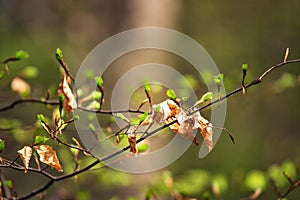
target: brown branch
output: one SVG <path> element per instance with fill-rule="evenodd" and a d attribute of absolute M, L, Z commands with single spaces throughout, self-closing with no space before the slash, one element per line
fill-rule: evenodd
<path fill-rule="evenodd" d="M 288 64 L 295 63 L 299 63 L 300 61 L 300 59 L 293 59 L 295 60 L 290 60 L 276 64 L 276 65 L 270 67 L 256 79 L 249 83 L 250 84 L 245 85 L 245 89 L 258 84 L 262 82 L 262 81 L 269 73 L 278 68 Z M 200 111 L 215 104 L 220 102 L 237 93 L 242 91 L 243 89 L 243 87 L 240 87 L 225 95 L 226 96 L 221 97 L 218 99 L 209 103 L 202 107 L 190 113 L 190 115 L 194 114 L 195 112 Z"/>
<path fill-rule="evenodd" d="M 284 198 L 288 196 L 288 194 L 298 187 L 300 186 L 300 179 L 296 181 L 291 181 L 291 179 L 288 179 L 290 183 L 290 186 L 287 190 L 281 197 L 282 198 Z"/>
<path fill-rule="evenodd" d="M 2 112 L 12 109 L 16 106 L 20 104 L 27 103 L 38 103 L 48 105 L 59 105 L 59 104 L 58 100 L 44 100 L 37 98 L 28 98 L 24 99 L 21 99 L 13 101 L 10 105 L 2 107 L 1 109 L 0 107 L 0 112 Z"/>
<path fill-rule="evenodd" d="M 16 199 L 27 199 L 36 195 L 48 189 L 55 182 L 61 181 L 70 178 L 87 171 L 92 168 L 98 164 L 115 157 L 128 150 L 129 150 L 130 146 L 128 146 L 116 152 L 106 156 L 102 158 L 98 158 L 93 162 L 85 167 L 79 170 L 77 170 L 69 174 L 64 175 L 55 177 L 51 176 L 48 176 L 49 180 L 46 184 L 35 190 L 34 190 L 29 193 Z M 280 63 L 271 67 L 264 72 L 261 76 L 245 86 L 245 88 L 251 87 L 251 86 L 259 84 L 265 76 L 266 76 L 275 69 L 287 64 L 300 62 L 300 58 L 295 60 L 291 60 Z M 7 110 L 12 108 L 18 104 L 26 102 L 32 103 L 36 103 L 51 104 L 57 105 L 59 104 L 57 100 L 53 101 L 43 101 L 39 99 L 22 99 L 14 102 L 10 105 L 0 109 L 0 112 Z M 239 92 L 244 88 L 240 87 L 217 100 L 213 101 L 190 114 L 192 114 L 198 111 L 202 110 L 227 98 Z M 80 107 L 77 109 L 88 112 L 93 112 L 105 114 L 110 114 L 124 112 L 128 112 L 145 113 L 138 110 L 129 110 L 131 109 L 120 111 L 108 111 L 98 110 L 98 111 L 86 109 L 82 107 Z M 177 120 L 175 120 L 170 123 L 164 125 L 146 134 L 145 137 L 142 137 L 137 140 L 136 143 L 139 143 L 147 138 L 164 129 L 177 122 Z M 294 182 L 283 196 L 283 197 L 287 196 L 290 192 L 300 185 L 300 179 L 299 181 Z M 41 173 L 47 173 L 42 171 L 37 171 L 34 169 L 30 169 L 30 170 Z M 15 165 L 11 165 L 11 167 Z"/>

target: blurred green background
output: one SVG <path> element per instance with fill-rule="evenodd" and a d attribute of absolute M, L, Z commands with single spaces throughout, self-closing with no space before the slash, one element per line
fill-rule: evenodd
<path fill-rule="evenodd" d="M 166 0 L 154 1 L 95 0 L 89 1 L 40 1 L 34 0 L 20 1 L 0 0 L 0 60 L 4 60 L 20 49 L 27 51 L 31 55 L 29 60 L 10 64 L 10 74 L 0 81 L 0 102 L 1 108 L 19 97 L 10 90 L 10 82 L 15 75 L 26 66 L 37 66 L 40 75 L 34 79 L 27 80 L 32 86 L 32 96 L 41 97 L 49 87 L 55 92 L 61 78 L 58 65 L 55 59 L 54 52 L 57 47 L 61 48 L 73 74 L 75 74 L 83 60 L 92 49 L 102 41 L 115 34 L 135 27 L 156 26 L 169 28 L 182 32 L 199 42 L 207 51 L 216 63 L 219 69 L 225 76 L 225 88 L 229 91 L 240 86 L 241 78 L 241 65 L 246 62 L 249 66 L 249 73 L 246 81 L 252 80 L 269 67 L 282 61 L 286 48 L 290 48 L 289 59 L 300 58 L 300 22 L 299 18 L 300 2 L 296 0 L 240 1 L 231 0 L 227 1 Z M 154 193 L 162 199 L 171 199 L 170 194 L 165 195 L 166 191 L 160 178 L 172 175 L 174 179 L 174 186 L 177 190 L 190 196 L 202 199 L 204 191 L 209 193 L 211 199 L 215 199 L 211 186 L 204 181 L 212 180 L 219 175 L 226 180 L 227 189 L 220 199 L 237 199 L 250 196 L 251 190 L 244 181 L 248 173 L 254 170 L 268 171 L 273 164 L 281 165 L 287 161 L 294 163 L 298 173 L 294 178 L 300 177 L 300 138 L 299 134 L 300 96 L 299 90 L 300 80 L 300 63 L 295 63 L 284 67 L 275 71 L 259 85 L 248 89 L 245 95 L 237 94 L 227 100 L 227 114 L 225 126 L 235 137 L 237 144 L 233 145 L 225 134 L 221 136 L 213 151 L 203 159 L 198 159 L 198 147 L 193 146 L 178 160 L 163 170 L 154 173 L 138 175 L 121 173 L 106 169 L 97 170 L 80 176 L 78 181 L 70 180 L 56 184 L 47 193 L 46 199 L 101 199 L 126 199 L 130 198 L 143 199 L 146 193 Z M 2 121 L 6 118 L 17 118 L 23 126 L 28 126 L 36 121 L 36 113 L 45 112 L 43 106 L 21 106 L 0 115 Z M 21 172 L 7 171 L 8 176 L 15 180 L 17 189 L 24 192 L 44 181 L 35 174 L 30 179 Z M 19 150 L 25 142 L 15 143 L 7 133 L 1 132 L 1 138 L 7 139 L 7 145 L 10 150 L 8 154 L 12 158 L 16 157 L 14 143 Z M 268 187 L 263 191 L 261 199 L 277 199 L 272 184 L 267 180 Z M 174 65 L 188 75 L 194 75 L 186 67 L 182 61 L 175 60 Z M 297 199 L 300 195 L 300 188 L 290 194 L 289 199 Z M 68 159 L 68 153 L 60 152 L 62 159 Z M 200 94 L 206 90 L 196 88 Z M 110 82 L 109 77 L 104 77 L 104 81 Z M 122 67 L 119 62 L 115 67 Z M 106 89 L 110 90 L 110 83 Z"/>

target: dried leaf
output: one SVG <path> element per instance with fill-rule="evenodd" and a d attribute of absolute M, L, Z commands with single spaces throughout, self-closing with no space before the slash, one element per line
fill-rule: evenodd
<path fill-rule="evenodd" d="M 179 111 L 179 106 L 172 100 L 168 100 L 164 101 L 162 103 L 153 105 L 152 107 L 155 112 L 154 111 L 153 120 L 157 123 L 161 123 L 167 120 L 171 117 L 176 115 Z"/>
<path fill-rule="evenodd" d="M 72 110 L 76 109 L 77 107 L 76 101 L 74 96 L 69 86 L 70 80 L 70 78 L 65 75 L 64 76 L 60 84 L 59 83 L 58 95 L 59 97 L 62 93 L 64 96 L 64 101 L 63 106 L 67 114 Z"/>
<path fill-rule="evenodd" d="M 12 81 L 11 83 L 11 87 L 13 91 L 17 93 L 21 96 L 24 97 L 29 96 L 31 89 L 30 85 L 27 82 L 20 78 L 16 76 Z"/>
<path fill-rule="evenodd" d="M 40 161 L 50 166 L 59 172 L 61 172 L 63 171 L 62 167 L 59 162 L 58 158 L 56 154 L 56 151 L 53 150 L 51 146 L 45 145 L 38 145 L 40 146 L 35 146 L 35 148 L 40 157 Z"/>
<path fill-rule="evenodd" d="M 17 152 L 22 160 L 24 165 L 25 171 L 25 173 L 27 173 L 29 165 L 30 160 L 32 155 L 32 148 L 28 146 L 24 146 L 23 148 L 17 151 Z"/>
<path fill-rule="evenodd" d="M 194 117 L 197 123 L 195 125 L 201 133 L 205 143 L 207 147 L 209 152 L 212 150 L 213 146 L 212 135 L 213 137 L 212 125 L 209 121 L 202 117 L 198 111 L 197 113 L 195 113 Z"/>
<path fill-rule="evenodd" d="M 137 154 L 138 150 L 137 152 L 136 141 L 136 135 L 131 133 L 130 133 L 126 136 L 128 136 L 128 140 L 130 147 L 130 151 L 135 154 Z"/>

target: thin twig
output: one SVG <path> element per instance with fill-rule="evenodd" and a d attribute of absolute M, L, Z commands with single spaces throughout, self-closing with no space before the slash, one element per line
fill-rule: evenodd
<path fill-rule="evenodd" d="M 55 182 L 61 181 L 70 178 L 87 171 L 100 163 L 113 158 L 130 149 L 129 145 L 118 151 L 106 156 L 102 158 L 97 158 L 96 160 L 85 167 L 79 170 L 77 170 L 69 174 L 54 177 L 53 175 L 48 176 L 46 172 L 30 168 L 29 170 L 43 174 L 49 178 L 49 181 L 44 185 L 37 189 L 32 191 L 29 193 L 17 198 L 19 200 L 23 199 L 27 199 L 36 195 L 48 189 Z M 8 106 L 0 109 L 0 112 L 11 109 L 15 106 L 21 103 L 39 103 L 55 105 L 59 104 L 57 100 L 53 101 L 54 100 L 49 100 L 43 101 L 39 99 L 22 99 L 14 102 Z M 245 86 L 246 89 L 252 86 L 260 83 L 264 77 L 277 68 L 287 64 L 293 63 L 300 62 L 300 58 L 295 60 L 291 60 L 280 63 L 269 68 L 257 79 L 254 80 L 250 83 Z M 206 105 L 189 114 L 192 114 L 198 111 L 202 110 L 227 98 L 241 91 L 242 91 L 242 87 L 240 87 L 217 100 L 213 101 Z M 80 107 L 77 109 L 88 112 L 93 112 L 105 114 L 110 114 L 117 113 L 126 112 L 145 113 L 138 110 L 129 110 L 131 109 L 120 111 L 110 111 L 98 110 L 98 111 L 86 109 L 82 107 Z M 170 123 L 164 125 L 150 132 L 146 135 L 138 139 L 135 143 L 139 143 L 147 138 L 177 122 L 177 120 L 175 120 Z M 286 192 L 282 197 L 286 196 L 293 190 L 300 185 L 300 179 L 292 184 Z M 14 167 L 14 165 L 6 165 L 5 167 Z M 17 170 L 21 170 L 20 169 L 16 167 Z"/>

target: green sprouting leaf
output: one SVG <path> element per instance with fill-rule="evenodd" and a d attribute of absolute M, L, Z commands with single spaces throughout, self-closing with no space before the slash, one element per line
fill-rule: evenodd
<path fill-rule="evenodd" d="M 49 141 L 49 138 L 44 136 L 37 136 L 36 135 L 34 144 L 39 145 L 44 144 L 48 139 Z"/>
<path fill-rule="evenodd" d="M 170 89 L 166 91 L 166 94 L 168 98 L 172 100 L 176 100 L 177 97 L 175 91 L 171 89 Z"/>
<path fill-rule="evenodd" d="M 101 76 L 96 76 L 95 79 L 97 87 L 102 87 L 103 85 L 103 80 Z"/>
<path fill-rule="evenodd" d="M 224 74 L 220 73 L 222 74 L 219 74 L 215 76 L 214 75 L 214 80 L 215 84 L 221 84 L 222 81 L 223 83 L 224 78 Z"/>
<path fill-rule="evenodd" d="M 30 55 L 26 52 L 22 50 L 20 50 L 16 52 L 15 57 L 17 60 L 23 60 L 28 58 L 29 56 Z"/>
<path fill-rule="evenodd" d="M 209 200 L 210 198 L 210 193 L 206 191 L 202 194 L 202 198 L 205 200 Z"/>
<path fill-rule="evenodd" d="M 200 169 L 196 169 L 198 170 L 190 170 L 185 173 L 182 177 L 178 177 L 177 179 L 178 180 L 174 182 L 174 188 L 180 192 L 188 195 L 196 195 L 202 192 L 203 192 L 204 189 L 210 185 L 211 181 L 211 176 L 208 171 Z"/>
<path fill-rule="evenodd" d="M 5 146 L 5 141 L 1 139 L 0 140 L 0 153 L 4 150 Z"/>
<path fill-rule="evenodd" d="M 91 122 L 89 125 L 89 129 L 93 132 L 95 132 L 95 128 L 93 124 Z"/>
<path fill-rule="evenodd" d="M 138 119 L 141 121 L 139 122 L 143 122 L 148 116 L 148 112 L 144 112 L 144 113 L 138 116 Z"/>
<path fill-rule="evenodd" d="M 117 115 L 116 116 L 121 119 L 128 122 L 130 121 L 121 113 L 117 113 Z"/>
<path fill-rule="evenodd" d="M 242 69 L 243 71 L 247 71 L 248 69 L 248 64 L 242 64 Z"/>
<path fill-rule="evenodd" d="M 294 163 L 288 160 L 286 161 L 284 161 L 281 166 L 282 172 L 286 173 L 290 178 L 296 178 L 296 168 Z"/>
<path fill-rule="evenodd" d="M 74 114 L 73 119 L 76 121 L 80 120 L 80 116 L 79 115 L 75 115 Z"/>
<path fill-rule="evenodd" d="M 215 192 L 222 193 L 226 192 L 226 191 L 228 188 L 228 182 L 225 176 L 220 174 L 215 176 L 214 176 L 212 180 L 212 187 Z"/>
<path fill-rule="evenodd" d="M 99 100 L 100 99 L 102 95 L 101 92 L 97 91 L 93 91 L 92 94 L 91 94 L 93 99 L 95 100 Z"/>
<path fill-rule="evenodd" d="M 154 112 L 160 112 L 161 111 L 161 107 L 160 104 L 158 104 L 154 106 Z"/>
<path fill-rule="evenodd" d="M 21 126 L 21 122 L 19 120 L 8 118 L 1 118 L 0 121 L 0 127 L 4 129 L 11 129 L 16 128 Z"/>
<path fill-rule="evenodd" d="M 208 100 L 211 100 L 212 98 L 213 93 L 212 92 L 208 92 L 206 93 L 203 95 L 202 95 L 201 99 L 197 101 L 194 105 L 194 106 L 198 106 L 197 105 L 202 103 Z"/>
<path fill-rule="evenodd" d="M 110 124 L 111 123 L 115 122 L 115 117 L 113 116 L 111 116 L 109 120 Z"/>
<path fill-rule="evenodd" d="M 95 78 L 94 71 L 92 70 L 87 70 L 84 72 L 86 79 L 87 79 L 91 80 L 94 76 Z"/>
<path fill-rule="evenodd" d="M 93 101 L 85 108 L 98 110 L 100 109 L 100 103 L 99 102 L 94 100 L 95 101 Z"/>
<path fill-rule="evenodd" d="M 287 89 L 295 87 L 295 86 L 297 83 L 297 76 L 296 76 L 293 74 L 285 72 L 285 73 L 282 74 L 280 78 L 276 82 L 275 80 L 274 86 L 275 92 L 277 92 L 278 93 L 283 91 Z"/>
<path fill-rule="evenodd" d="M 149 188 L 148 187 L 145 193 L 145 198 L 143 199 L 147 200 L 150 200 L 153 192 L 151 192 L 153 191 Z"/>
<path fill-rule="evenodd" d="M 142 153 L 148 150 L 149 149 L 149 145 L 144 143 L 142 144 L 138 144 L 137 147 L 139 153 Z"/>
<path fill-rule="evenodd" d="M 40 114 L 38 114 L 37 117 L 39 121 L 45 121 L 45 119 L 44 115 Z"/>
<path fill-rule="evenodd" d="M 5 72 L 2 70 L 0 70 L 0 80 L 5 76 Z"/>
<path fill-rule="evenodd" d="M 212 99 L 213 93 L 212 92 L 208 92 L 203 95 L 202 96 L 200 100 L 200 103 L 207 101 Z"/>
<path fill-rule="evenodd" d="M 268 175 L 274 182 L 277 187 L 282 187 L 288 184 L 288 182 L 285 177 L 284 178 L 283 172 L 280 166 L 278 165 L 271 165 L 268 169 Z"/>
<path fill-rule="evenodd" d="M 20 73 L 21 76 L 25 78 L 35 78 L 39 75 L 39 71 L 36 67 L 32 66 L 28 66 L 24 68 Z"/>
<path fill-rule="evenodd" d="M 63 56 L 63 54 L 60 48 L 57 48 L 56 51 L 55 56 L 56 54 L 56 59 L 58 60 L 62 60 Z"/>
<path fill-rule="evenodd" d="M 255 170 L 247 174 L 245 180 L 245 184 L 246 188 L 252 191 L 256 190 L 257 189 L 262 189 L 262 190 L 266 187 L 267 183 L 267 180 L 265 174 L 261 171 Z"/>
<path fill-rule="evenodd" d="M 149 82 L 145 82 L 144 84 L 144 88 L 145 92 L 149 93 L 150 91 L 150 86 Z"/>
<path fill-rule="evenodd" d="M 130 120 L 130 124 L 133 125 L 139 125 L 140 124 L 140 120 L 137 118 L 131 118 Z"/>
<path fill-rule="evenodd" d="M 11 189 L 13 188 L 13 185 L 11 180 L 5 180 L 5 186 Z"/>
<path fill-rule="evenodd" d="M 59 101 L 60 105 L 63 105 L 64 101 L 64 97 L 65 99 L 64 94 L 60 94 L 59 97 Z"/>

